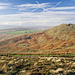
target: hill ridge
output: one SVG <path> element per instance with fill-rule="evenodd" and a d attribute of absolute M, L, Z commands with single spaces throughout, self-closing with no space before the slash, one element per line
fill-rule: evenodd
<path fill-rule="evenodd" d="M 29 54 L 27 53 L 34 54 L 47 54 L 56 53 L 54 54 L 61 53 L 68 53 L 66 52 L 71 53 L 75 53 L 75 24 L 62 24 L 60 25 L 55 27 L 51 29 L 46 30 L 41 32 L 29 34 L 27 35 L 25 35 L 11 39 L 5 41 L 1 41 L 0 44 L 0 53 L 4 52 L 5 53 L 15 53 L 20 54 L 18 53 L 25 54 Z"/>

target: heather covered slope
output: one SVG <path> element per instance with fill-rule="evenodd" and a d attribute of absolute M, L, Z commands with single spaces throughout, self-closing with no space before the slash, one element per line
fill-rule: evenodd
<path fill-rule="evenodd" d="M 51 29 L 46 30 L 38 33 L 34 33 L 26 35 L 25 35 L 11 39 L 2 41 L 0 41 L 0 53 L 9 53 L 13 54 L 11 53 L 22 54 L 52 54 L 56 53 L 54 54 L 61 53 L 75 53 L 75 25 L 73 24 L 63 24 L 58 26 L 57 26 Z"/>

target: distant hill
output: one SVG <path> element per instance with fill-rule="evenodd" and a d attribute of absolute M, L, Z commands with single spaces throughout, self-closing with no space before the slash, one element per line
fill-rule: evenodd
<path fill-rule="evenodd" d="M 61 24 L 61 25 L 54 27 L 54 28 L 43 31 L 37 33 L 33 33 L 26 35 L 21 36 L 19 37 L 15 37 L 15 38 L 2 41 L 0 41 L 0 53 L 9 53 L 14 54 L 12 53 L 21 54 L 52 54 L 67 53 L 75 53 L 75 24 Z"/>
<path fill-rule="evenodd" d="M 10 28 L 6 29 L 8 28 L 4 29 L 0 29 L 0 33 L 5 32 L 18 31 L 31 30 L 45 30 L 53 27 L 51 26 L 27 26 L 25 27 L 20 27 Z"/>
<path fill-rule="evenodd" d="M 27 27 L 22 27 L 12 28 L 6 29 L 8 28 L 4 29 L 1 29 L 0 32 L 0 41 L 6 39 L 17 37 L 19 37 L 19 36 L 27 34 L 32 33 L 38 32 L 44 30 L 51 28 L 53 27 L 50 26 L 25 26 Z"/>

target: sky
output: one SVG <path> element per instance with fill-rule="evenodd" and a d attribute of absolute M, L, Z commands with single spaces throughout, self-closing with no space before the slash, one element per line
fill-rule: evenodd
<path fill-rule="evenodd" d="M 71 23 L 75 24 L 75 20 L 74 22 L 75 16 L 75 0 L 0 0 L 0 29 L 13 27 L 26 26 L 55 26 L 59 25 L 63 23 Z"/>

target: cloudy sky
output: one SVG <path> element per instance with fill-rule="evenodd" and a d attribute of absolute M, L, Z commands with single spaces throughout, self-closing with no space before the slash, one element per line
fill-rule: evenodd
<path fill-rule="evenodd" d="M 75 0 L 0 0 L 0 29 L 4 28 L 21 26 L 56 26 L 63 23 L 75 23 Z"/>

